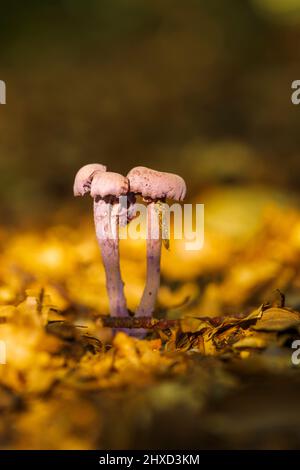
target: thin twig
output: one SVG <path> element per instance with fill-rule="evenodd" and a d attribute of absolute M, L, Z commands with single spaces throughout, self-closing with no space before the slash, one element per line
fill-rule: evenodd
<path fill-rule="evenodd" d="M 135 328 L 140 329 L 164 329 L 173 328 L 180 325 L 180 320 L 155 319 L 147 317 L 137 317 L 135 318 L 104 316 L 98 318 L 104 327 L 115 328 L 126 328 L 131 329 Z"/>

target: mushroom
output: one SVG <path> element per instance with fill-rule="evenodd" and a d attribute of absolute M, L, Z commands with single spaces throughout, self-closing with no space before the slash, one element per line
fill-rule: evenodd
<path fill-rule="evenodd" d="M 111 172 L 96 171 L 93 176 L 90 193 L 94 200 L 94 219 L 97 239 L 100 247 L 106 276 L 106 285 L 109 299 L 111 315 L 116 316 L 127 316 L 128 312 L 124 292 L 124 284 L 121 277 L 119 255 L 119 234 L 118 230 L 119 226 L 120 206 L 119 197 L 127 195 L 129 187 L 128 179 L 120 174 Z"/>
<path fill-rule="evenodd" d="M 147 274 L 145 287 L 140 304 L 136 312 L 136 316 L 151 316 L 154 310 L 160 282 L 160 270 L 161 248 L 162 241 L 159 214 L 159 201 L 163 202 L 167 199 L 172 199 L 176 201 L 181 201 L 185 198 L 186 192 L 186 186 L 185 182 L 180 176 L 170 173 L 160 172 L 144 167 L 135 167 L 127 175 L 130 186 L 130 191 L 138 195 L 141 195 L 147 204 Z"/>
<path fill-rule="evenodd" d="M 77 172 L 74 183 L 74 196 L 83 196 L 89 192 L 94 199 L 94 214 L 96 233 L 101 252 L 106 275 L 106 283 L 110 305 L 111 315 L 124 316 L 128 314 L 124 292 L 124 285 L 121 277 L 119 259 L 118 228 L 118 212 L 119 206 L 118 199 L 121 194 L 126 194 L 128 190 L 128 180 L 121 175 L 114 173 L 106 172 L 106 167 L 100 164 L 89 164 L 84 166 Z"/>
<path fill-rule="evenodd" d="M 90 192 L 91 185 L 94 174 L 96 171 L 100 171 L 105 172 L 107 167 L 101 164 L 96 163 L 94 164 L 88 164 L 80 168 L 75 177 L 74 184 L 73 188 L 74 196 L 83 196 Z"/>

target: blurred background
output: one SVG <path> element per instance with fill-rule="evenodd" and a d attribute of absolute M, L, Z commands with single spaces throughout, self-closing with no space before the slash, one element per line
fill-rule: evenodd
<path fill-rule="evenodd" d="M 7 83 L 7 104 L 0 107 L 0 206 L 2 223 L 9 224 L 48 220 L 54 217 L 70 217 L 73 208 L 85 210 L 91 201 L 73 201 L 72 186 L 74 175 L 81 164 L 98 161 L 107 165 L 110 170 L 127 173 L 133 165 L 146 165 L 161 170 L 178 172 L 187 179 L 190 199 L 197 196 L 200 191 L 217 186 L 232 191 L 237 187 L 247 188 L 247 195 L 263 194 L 267 199 L 291 197 L 298 190 L 299 152 L 299 124 L 300 108 L 291 104 L 291 82 L 299 78 L 300 0 L 188 0 L 184 2 L 177 0 L 100 0 L 52 0 L 20 2 L 13 0 L 1 5 L 0 28 L 0 78 Z"/>
<path fill-rule="evenodd" d="M 299 181 L 300 107 L 291 104 L 292 82 L 300 78 L 300 0 L 32 0 L 0 2 L 0 77 L 7 85 L 7 105 L 0 105 L 0 337 L 8 343 L 8 365 L 0 368 L 0 448 L 78 449 L 163 448 L 300 448 L 299 371 L 291 362 L 291 340 L 300 336 L 299 313 L 282 308 L 286 305 L 300 312 L 300 232 Z M 111 345 L 111 330 L 102 328 L 100 318 L 109 314 L 105 275 L 93 228 L 90 198 L 73 198 L 73 178 L 81 165 L 98 162 L 107 165 L 110 170 L 126 174 L 133 166 L 142 165 L 181 174 L 187 181 L 188 201 L 205 204 L 205 242 L 202 251 L 186 252 L 184 240 L 170 240 L 170 250 L 162 250 L 161 284 L 155 317 L 180 320 L 187 326 L 183 333 L 157 331 L 161 338 L 134 343 L 134 339 L 118 334 Z M 121 240 L 121 265 L 128 307 L 134 313 L 142 296 L 146 274 L 146 249 L 144 241 Z M 263 304 L 272 326 L 252 330 L 247 315 L 256 315 Z M 219 334 L 204 342 L 201 317 L 216 317 L 210 325 L 220 325 Z M 240 326 L 240 315 L 246 315 L 245 325 Z"/>

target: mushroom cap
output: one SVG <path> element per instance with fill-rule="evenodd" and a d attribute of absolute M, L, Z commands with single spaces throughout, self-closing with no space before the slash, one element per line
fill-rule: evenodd
<path fill-rule="evenodd" d="M 127 195 L 129 188 L 129 183 L 128 178 L 120 174 L 112 172 L 107 172 L 97 171 L 93 176 L 90 193 L 93 198 L 100 196 L 100 197 L 113 196 L 118 197 L 122 195 Z"/>
<path fill-rule="evenodd" d="M 172 173 L 161 172 L 144 167 L 135 167 L 127 175 L 130 185 L 130 191 L 141 194 L 145 198 L 158 199 L 162 199 L 166 198 L 181 201 L 185 198 L 186 192 L 186 184 L 182 177 Z"/>
<path fill-rule="evenodd" d="M 83 196 L 90 192 L 91 185 L 93 177 L 96 171 L 102 172 L 106 172 L 106 166 L 96 163 L 94 164 L 88 164 L 80 168 L 75 177 L 74 184 L 73 188 L 74 196 Z"/>

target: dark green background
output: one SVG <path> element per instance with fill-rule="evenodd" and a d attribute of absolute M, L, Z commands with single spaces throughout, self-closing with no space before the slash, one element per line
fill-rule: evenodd
<path fill-rule="evenodd" d="M 299 174 L 300 108 L 291 104 L 291 81 L 300 78 L 300 47 L 299 9 L 274 11 L 264 6 L 264 1 L 235 0 L 88 0 L 1 2 L 0 29 L 0 78 L 7 83 L 7 104 L 0 107 L 0 206 L 2 223 L 20 222 L 24 219 L 48 218 L 57 213 L 73 211 L 72 182 L 78 166 L 90 162 L 103 162 L 113 171 L 126 172 L 134 165 L 146 165 L 165 170 L 179 172 L 187 179 L 191 196 L 204 186 L 220 183 L 232 184 L 254 182 L 284 187 L 291 191 L 297 189 Z M 85 207 L 86 202 L 76 202 L 76 207 Z"/>

